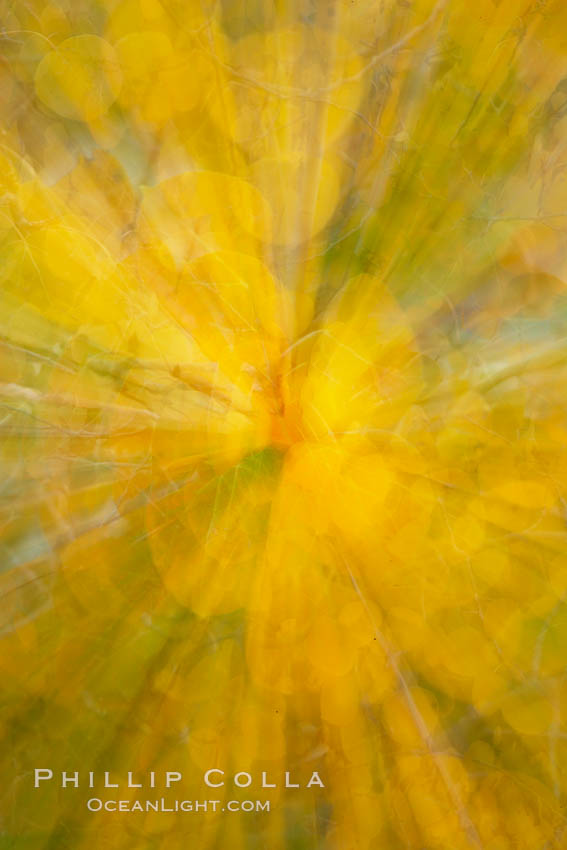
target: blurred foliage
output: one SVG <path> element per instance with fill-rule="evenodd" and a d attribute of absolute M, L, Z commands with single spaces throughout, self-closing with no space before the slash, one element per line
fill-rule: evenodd
<path fill-rule="evenodd" d="M 567 843 L 567 538 L 565 524 L 567 350 L 567 7 L 562 0 L 272 0 L 0 0 L 0 458 L 2 838 L 5 850 L 172 850 L 193 846 L 208 850 L 561 850 Z M 89 788 L 32 787 L 33 767 L 146 775 L 149 771 L 182 770 L 184 797 L 206 797 L 201 775 L 207 768 L 308 777 L 318 769 L 326 789 L 216 789 L 213 796 L 271 799 L 269 814 L 89 814 Z M 146 798 L 149 790 L 120 789 L 120 798 Z"/>

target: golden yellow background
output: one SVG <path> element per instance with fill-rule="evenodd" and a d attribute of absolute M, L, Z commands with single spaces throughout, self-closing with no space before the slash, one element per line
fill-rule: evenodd
<path fill-rule="evenodd" d="M 567 489 L 567 4 L 553 0 L 0 0 L 0 340 L 1 850 L 559 850 L 567 846 L 567 557 L 565 520 Z M 183 797 L 235 799 L 233 787 L 208 792 L 201 775 L 212 767 L 304 782 L 318 769 L 326 787 L 243 791 L 244 798 L 271 799 L 270 814 L 92 814 L 86 810 L 89 788 L 32 787 L 35 767 L 57 771 L 184 772 Z M 121 789 L 121 799 L 162 795 Z"/>

